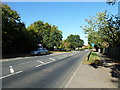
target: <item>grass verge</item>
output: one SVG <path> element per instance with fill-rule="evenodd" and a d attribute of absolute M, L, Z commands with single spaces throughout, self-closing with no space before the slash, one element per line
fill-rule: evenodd
<path fill-rule="evenodd" d="M 88 62 L 85 58 L 84 63 L 84 64 L 88 64 L 97 63 L 95 62 L 100 61 L 100 59 L 97 53 L 95 52 L 91 52 Z"/>

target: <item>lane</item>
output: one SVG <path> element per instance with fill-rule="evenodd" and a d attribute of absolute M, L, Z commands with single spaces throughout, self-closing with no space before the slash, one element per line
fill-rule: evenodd
<path fill-rule="evenodd" d="M 76 53 L 68 53 L 62 54 L 64 53 L 58 54 L 47 55 L 41 56 L 37 56 L 29 58 L 25 58 L 17 60 L 12 61 L 2 62 L 2 76 L 4 76 L 10 74 L 10 66 L 12 66 L 15 72 L 22 70 L 25 70 L 33 68 L 35 66 L 42 64 L 41 62 L 46 63 L 55 60 L 53 61 L 61 59 L 68 57 L 68 55 L 78 54 L 77 53 L 79 52 Z M 64 54 L 66 57 L 63 57 Z M 39 60 L 40 62 L 38 62 Z"/>
<path fill-rule="evenodd" d="M 4 64 L 4 66 L 8 66 L 12 64 L 17 64 L 21 63 L 28 62 L 39 59 L 43 59 L 44 58 L 45 59 L 47 57 L 55 57 L 63 55 L 63 53 L 58 53 L 60 54 L 54 54 L 48 55 L 34 56 L 23 58 L 22 58 L 18 60 L 17 61 L 17 57 L 16 60 L 14 60 L 16 59 L 7 61 L 3 62 L 5 61 L 3 60 L 2 64 Z M 66 53 L 64 54 L 69 54 L 67 53 Z"/>
<path fill-rule="evenodd" d="M 79 65 L 82 59 L 87 55 L 88 51 L 85 51 L 80 54 L 78 52 L 75 56 L 75 53 L 73 56 L 58 60 L 57 60 L 54 62 L 44 65 L 40 66 L 41 67 L 36 67 L 28 69 L 27 70 L 17 74 L 7 77 L 2 79 L 2 82 L 3 88 L 61 88 L 65 87 L 65 86 L 76 69 Z"/>

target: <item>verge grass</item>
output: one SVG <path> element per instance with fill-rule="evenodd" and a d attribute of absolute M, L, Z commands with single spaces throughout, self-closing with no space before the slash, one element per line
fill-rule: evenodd
<path fill-rule="evenodd" d="M 86 64 L 90 64 L 94 63 L 99 60 L 100 62 L 100 59 L 97 53 L 95 52 L 91 52 L 90 56 L 88 61 L 87 62 L 85 58 L 84 63 Z"/>

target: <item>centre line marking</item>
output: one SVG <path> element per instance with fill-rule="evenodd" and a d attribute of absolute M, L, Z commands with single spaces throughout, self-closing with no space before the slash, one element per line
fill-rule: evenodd
<path fill-rule="evenodd" d="M 54 61 L 56 60 L 53 58 L 48 58 L 50 59 Z"/>
<path fill-rule="evenodd" d="M 41 65 L 37 65 L 36 67 L 39 67 L 45 64 L 39 64 Z"/>
<path fill-rule="evenodd" d="M 48 64 L 54 61 L 50 61 L 44 64 Z"/>
<path fill-rule="evenodd" d="M 1 77 L 0 78 L 1 79 L 2 79 L 13 75 L 18 74 L 24 71 L 19 71 L 14 73 Z"/>

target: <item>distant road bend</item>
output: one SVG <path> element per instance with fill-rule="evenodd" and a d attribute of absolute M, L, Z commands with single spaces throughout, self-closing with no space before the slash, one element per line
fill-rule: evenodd
<path fill-rule="evenodd" d="M 76 52 L 68 53 L 62 53 L 49 55 L 37 56 L 30 57 L 26 58 L 22 58 L 18 60 L 3 61 L 2 64 L 2 76 L 0 76 L 0 80 L 2 80 L 2 88 L 65 88 L 65 87 L 68 83 L 70 79 L 75 72 L 78 67 L 81 63 L 81 62 L 90 51 L 74 51 Z"/>

